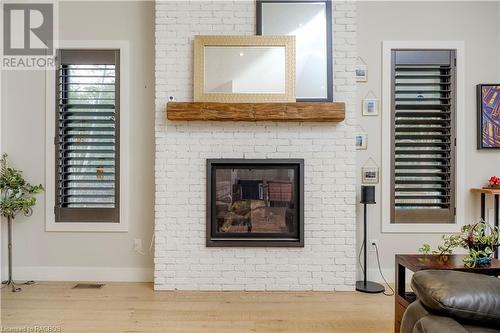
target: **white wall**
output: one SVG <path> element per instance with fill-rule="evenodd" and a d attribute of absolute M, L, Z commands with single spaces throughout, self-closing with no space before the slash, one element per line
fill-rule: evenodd
<path fill-rule="evenodd" d="M 358 83 L 358 124 L 368 133 L 368 150 L 357 152 L 357 166 L 359 179 L 362 166 L 370 156 L 381 166 L 381 117 L 361 117 L 361 101 L 371 89 L 380 99 L 382 76 L 382 40 L 465 40 L 466 123 L 466 188 L 483 186 L 490 175 L 500 175 L 500 151 L 476 151 L 476 84 L 500 82 L 500 4 L 496 2 L 461 1 L 435 2 L 424 1 L 420 2 L 365 2 L 358 2 L 358 54 L 368 65 L 369 82 L 365 83 Z M 440 241 L 440 234 L 381 234 L 380 207 L 380 185 L 377 185 L 378 205 L 369 206 L 369 226 L 368 239 L 378 239 L 382 265 L 390 280 L 394 280 L 394 254 L 399 253 L 416 253 L 422 243 L 429 243 L 435 247 Z M 476 222 L 479 217 L 479 197 L 466 192 L 466 223 Z M 370 253 L 370 279 L 379 280 L 374 253 Z M 362 225 L 362 207 L 358 205 L 358 226 Z M 358 245 L 360 242 L 362 229 L 358 228 Z"/>
<path fill-rule="evenodd" d="M 148 250 L 153 231 L 154 181 L 153 177 L 154 149 L 154 75 L 154 3 L 143 1 L 129 2 L 60 2 L 59 38 L 63 40 L 128 40 L 130 44 L 130 121 L 131 125 L 130 170 L 130 202 L 123 203 L 130 206 L 130 224 L 128 233 L 87 233 L 45 232 L 44 209 L 44 195 L 40 195 L 32 217 L 28 218 L 22 217 L 16 218 L 14 229 L 14 276 L 19 279 L 54 280 L 152 280 L 152 255 Z M 43 71 L 3 71 L 2 76 L 1 108 L 2 112 L 1 132 L 2 150 L 8 153 L 14 166 L 23 170 L 26 177 L 31 183 L 45 183 L 44 136 L 53 134 L 45 133 L 45 75 Z M 133 241 L 136 237 L 143 239 L 145 256 L 133 252 Z M 6 245 L 6 228 L 3 224 L 1 244 Z M 4 249 L 2 264 L 6 265 L 6 253 Z"/>
<path fill-rule="evenodd" d="M 355 102 L 354 62 L 356 57 L 355 21 L 356 5 L 342 1 L 334 1 L 334 11 L 335 99 L 346 103 L 346 120 L 340 123 L 206 122 L 174 122 L 165 120 L 165 106 L 171 94 L 181 101 L 192 101 L 192 68 L 193 36 L 199 34 L 237 34 L 250 35 L 255 33 L 255 1 L 208 1 L 178 2 L 157 2 L 156 11 L 156 122 L 155 289 L 162 290 L 187 289 L 196 290 L 353 290 L 355 278 L 355 155 L 354 148 Z M 304 213 L 305 248 L 206 248 L 205 243 L 205 164 L 207 158 L 305 158 Z"/>
<path fill-rule="evenodd" d="M 106 233 L 49 233 L 44 231 L 43 209 L 45 200 L 42 194 L 32 217 L 28 219 L 21 217 L 16 221 L 14 261 L 18 278 L 42 279 L 49 274 L 55 278 L 69 275 L 79 278 L 102 272 L 127 277 L 144 277 L 152 268 L 151 255 L 141 256 L 132 251 L 132 239 L 142 238 L 147 249 L 152 229 L 154 192 L 153 177 L 153 111 L 154 3 L 142 2 L 61 2 L 60 39 L 129 39 L 131 48 L 131 103 L 132 143 L 131 186 L 132 190 L 130 231 L 126 234 Z M 358 53 L 369 65 L 369 82 L 358 84 L 358 101 L 371 89 L 381 96 L 381 40 L 464 40 L 466 44 L 466 90 L 468 134 L 466 170 L 468 187 L 480 186 L 489 175 L 500 174 L 500 152 L 476 151 L 476 123 L 475 84 L 485 82 L 498 82 L 500 78 L 500 23 L 500 5 L 496 2 L 358 2 Z M 44 182 L 44 132 L 45 78 L 41 72 L 2 72 L 1 100 L 2 110 L 1 133 L 2 150 L 8 152 L 16 167 L 23 169 L 27 178 L 34 183 Z M 382 265 L 392 279 L 394 253 L 414 253 L 423 241 L 435 245 L 439 240 L 439 234 L 381 234 L 379 205 L 369 207 L 370 217 L 369 238 L 378 239 L 381 250 Z M 362 118 L 360 108 L 358 120 L 363 129 L 369 133 L 368 151 L 357 151 L 357 174 L 359 178 L 361 165 L 371 156 L 380 166 L 380 118 Z M 228 33 L 240 28 L 249 33 L 254 27 L 247 25 L 244 15 L 238 18 L 225 18 L 229 24 Z M 479 215 L 478 198 L 467 193 L 467 219 L 473 221 Z M 189 67 L 188 58 L 167 58 L 160 50 L 158 67 L 178 64 Z M 163 105 L 171 90 L 165 89 L 158 97 L 157 116 L 164 120 Z M 181 79 L 180 89 L 189 97 L 190 77 Z M 376 280 L 374 255 L 370 253 L 371 278 Z M 351 45 L 345 44 L 340 52 L 354 52 Z M 2 225 L 2 245 L 5 246 L 5 225 Z M 2 250 L 2 265 L 6 265 L 6 250 Z M 362 221 L 361 207 L 358 207 L 358 226 Z M 336 83 L 341 85 L 345 78 L 337 76 Z M 169 18 L 159 18 L 156 22 L 165 23 Z M 224 10 L 218 17 L 223 20 Z M 164 78 L 166 85 L 171 78 Z"/>

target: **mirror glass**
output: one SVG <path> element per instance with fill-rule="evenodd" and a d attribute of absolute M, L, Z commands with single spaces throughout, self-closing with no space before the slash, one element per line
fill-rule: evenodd
<path fill-rule="evenodd" d="M 258 8 L 260 12 L 260 20 L 257 33 L 264 35 L 296 35 L 296 94 L 297 100 L 303 100 L 332 101 L 332 95 L 331 43 L 328 42 L 331 34 L 328 22 L 331 22 L 331 14 L 326 1 L 308 2 L 285 1 L 275 2 L 260 1 Z"/>
<path fill-rule="evenodd" d="M 285 47 L 276 46 L 204 46 L 204 91 L 207 93 L 260 93 L 283 94 L 286 92 L 286 88 Z"/>

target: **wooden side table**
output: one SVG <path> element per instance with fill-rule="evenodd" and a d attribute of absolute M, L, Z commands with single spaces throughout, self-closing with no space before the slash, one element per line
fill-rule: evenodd
<path fill-rule="evenodd" d="M 415 293 L 406 291 L 406 269 L 415 272 L 422 270 L 452 270 L 469 272 L 485 274 L 495 276 L 500 276 L 500 260 L 492 258 L 491 265 L 487 266 L 479 266 L 472 268 L 465 267 L 463 261 L 464 255 L 446 255 L 442 256 L 434 255 L 396 255 L 395 298 L 395 327 L 394 332 L 399 333 L 402 318 L 406 309 L 416 298 Z"/>
<path fill-rule="evenodd" d="M 485 221 L 486 213 L 486 195 L 493 195 L 494 199 L 494 225 L 499 228 L 500 212 L 500 189 L 480 188 L 471 188 L 471 192 L 475 193 L 479 193 L 481 197 L 481 218 Z M 498 259 L 500 250 L 498 248 L 494 257 Z"/>

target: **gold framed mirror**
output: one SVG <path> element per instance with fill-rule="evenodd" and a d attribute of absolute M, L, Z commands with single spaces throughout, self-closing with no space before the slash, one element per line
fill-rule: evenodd
<path fill-rule="evenodd" d="M 195 36 L 194 43 L 194 102 L 221 102 L 225 103 L 236 102 L 244 103 L 257 102 L 295 102 L 295 36 Z"/>

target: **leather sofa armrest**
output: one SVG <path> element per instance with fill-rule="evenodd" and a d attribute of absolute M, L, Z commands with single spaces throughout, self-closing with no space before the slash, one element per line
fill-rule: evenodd
<path fill-rule="evenodd" d="M 480 333 L 500 333 L 500 329 L 489 328 L 478 326 L 473 326 L 463 325 L 452 318 L 433 315 L 423 306 L 419 300 L 417 300 L 409 305 L 405 312 L 401 322 L 400 333 L 473 333 L 471 332 Z"/>
<path fill-rule="evenodd" d="M 434 316 L 430 315 L 423 318 L 418 321 L 415 325 L 412 333 L 470 333 L 463 326 L 453 319 L 449 317 Z"/>
<path fill-rule="evenodd" d="M 495 277 L 478 274 L 453 271 L 428 270 L 416 272 L 413 277 L 411 286 L 420 301 L 429 312 L 445 316 L 449 316 L 461 321 L 481 324 L 483 326 L 497 326 L 500 321 L 500 279 Z"/>
<path fill-rule="evenodd" d="M 417 300 L 409 305 L 404 314 L 401 325 L 400 333 L 470 333 L 462 327 L 462 326 L 452 318 L 446 317 L 434 316 L 430 313 L 426 309 L 419 300 Z"/>
<path fill-rule="evenodd" d="M 415 326 L 418 321 L 425 317 L 431 314 L 422 306 L 421 302 L 417 300 L 409 305 L 405 311 L 401 322 L 400 333 L 412 333 Z"/>

